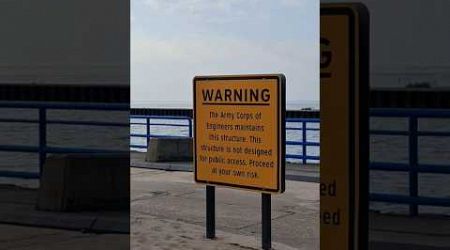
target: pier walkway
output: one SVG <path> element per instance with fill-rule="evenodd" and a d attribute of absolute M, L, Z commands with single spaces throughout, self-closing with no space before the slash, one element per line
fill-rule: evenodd
<path fill-rule="evenodd" d="M 217 240 L 206 240 L 205 235 L 205 187 L 194 183 L 191 163 L 153 163 L 145 162 L 143 153 L 131 152 L 131 200 L 131 240 L 133 249 L 260 249 L 261 242 L 260 193 L 225 188 L 216 187 L 216 230 Z M 272 196 L 272 237 L 274 249 L 299 249 L 318 250 L 320 241 L 319 210 L 319 169 L 317 165 L 304 165 L 288 164 L 286 172 L 286 193 Z M 450 225 L 446 218 L 429 216 L 410 217 L 371 213 L 376 219 L 377 224 L 371 225 L 371 239 L 370 250 L 401 250 L 405 249 L 424 250 L 445 250 L 450 244 Z M 407 233 L 403 228 L 411 228 Z M 432 228 L 439 228 L 438 232 Z"/>
<path fill-rule="evenodd" d="M 244 249 L 259 249 L 261 239 L 260 200 L 260 193 L 223 188 L 216 188 L 216 240 L 205 240 L 205 187 L 194 183 L 192 172 L 184 171 L 170 171 L 131 167 L 131 249 L 149 249 L 153 250 L 172 249 L 221 249 L 225 250 Z M 37 249 L 38 245 L 45 249 L 71 249 L 64 246 L 76 246 L 80 249 L 96 249 L 92 242 L 96 242 L 100 245 L 111 243 L 110 249 L 125 249 L 128 243 L 128 235 L 120 233 L 97 232 L 86 230 L 95 217 L 95 213 L 69 213 L 64 216 L 58 215 L 54 217 L 73 221 L 71 230 L 58 228 L 58 221 L 52 220 L 52 214 L 36 211 L 27 217 L 3 218 L 11 223 L 1 224 L 0 229 L 5 233 L 0 236 L 0 241 L 8 244 L 6 249 Z M 272 197 L 272 236 L 274 249 L 296 249 L 319 250 L 319 183 L 313 182 L 287 180 L 286 193 Z M 371 250 L 409 249 L 422 250 L 441 250 L 448 249 L 450 238 L 450 229 L 447 222 L 441 218 L 425 217 L 406 218 L 401 216 L 389 216 L 378 214 L 370 214 L 377 217 L 378 225 L 371 225 L 373 229 Z M 14 188 L 9 193 L 8 199 L 1 199 L 10 202 L 10 206 L 0 206 L 0 215 L 15 208 L 23 210 L 25 214 L 33 209 L 34 190 Z M 107 216 L 96 219 L 94 224 L 99 230 L 102 223 L 116 223 L 117 226 L 126 224 L 129 216 L 117 217 L 114 212 Z M 14 199 L 17 195 L 30 196 L 30 203 L 13 204 Z M 401 231 L 405 223 L 412 223 L 410 232 Z M 26 225 L 21 226 L 21 219 Z"/>
<path fill-rule="evenodd" d="M 131 237 L 132 249 L 260 249 L 261 241 L 261 195 L 256 192 L 244 191 L 225 188 L 216 188 L 216 240 L 206 240 L 205 235 L 205 186 L 194 184 L 192 172 L 154 170 L 139 168 L 131 168 Z M 274 249 L 299 249 L 310 250 L 319 249 L 319 184 L 310 182 L 287 181 L 286 193 L 279 195 L 274 195 L 272 199 L 272 239 Z"/>

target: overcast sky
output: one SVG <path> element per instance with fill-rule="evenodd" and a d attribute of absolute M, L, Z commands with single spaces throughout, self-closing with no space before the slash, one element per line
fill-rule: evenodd
<path fill-rule="evenodd" d="M 278 1 L 266 0 L 131 0 L 131 96 L 133 104 L 176 103 L 192 103 L 192 79 L 195 75 L 228 74 L 285 73 L 287 80 L 287 102 L 318 100 L 319 96 L 319 0 L 282 0 Z"/>

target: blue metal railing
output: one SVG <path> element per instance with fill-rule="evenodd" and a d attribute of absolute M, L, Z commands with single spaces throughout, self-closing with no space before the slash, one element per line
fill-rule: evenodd
<path fill-rule="evenodd" d="M 137 115 L 130 115 L 130 126 L 145 126 L 145 133 L 138 133 L 130 132 L 130 138 L 136 137 L 139 138 L 145 138 L 145 144 L 136 144 L 130 143 L 130 148 L 147 149 L 148 147 L 148 142 L 150 138 L 170 138 L 189 137 L 193 137 L 193 131 L 192 120 L 190 117 L 178 116 L 159 116 Z M 166 127 L 187 128 L 187 133 L 180 133 L 182 131 L 177 131 L 182 135 L 168 135 L 152 133 L 152 127 Z M 174 124 L 174 121 L 179 122 Z M 180 122 L 186 122 L 184 123 L 178 123 Z M 152 122 L 152 120 L 155 121 L 157 122 Z"/>
<path fill-rule="evenodd" d="M 415 216 L 419 214 L 418 207 L 420 205 L 438 206 L 445 207 L 450 207 L 450 198 L 440 198 L 419 196 L 419 190 L 418 173 L 450 174 L 450 165 L 420 164 L 419 153 L 418 138 L 427 136 L 450 137 L 450 131 L 423 131 L 418 129 L 419 119 L 428 118 L 450 118 L 450 110 L 397 109 L 372 109 L 370 113 L 371 117 L 385 117 L 404 118 L 408 119 L 408 131 L 390 130 L 370 130 L 371 135 L 408 136 L 408 163 L 378 162 L 370 162 L 370 170 L 392 171 L 407 172 L 409 176 L 409 195 L 398 195 L 383 193 L 370 193 L 370 201 L 405 204 L 409 205 L 409 211 L 410 215 Z"/>
<path fill-rule="evenodd" d="M 290 145 L 295 146 L 301 146 L 302 150 L 301 149 L 301 154 L 286 154 L 287 159 L 301 159 L 303 164 L 307 164 L 309 162 L 306 160 L 311 160 L 320 161 L 320 155 L 308 155 L 308 147 L 315 147 L 320 148 L 320 141 L 308 141 L 308 131 L 320 131 L 319 125 L 321 120 L 318 118 L 286 118 L 286 133 L 289 131 L 301 131 L 302 136 L 300 141 L 293 140 L 286 140 L 286 147 Z M 291 124 L 296 123 L 301 124 L 301 127 L 292 127 Z M 309 127 L 308 124 L 316 125 L 316 127 Z"/>
<path fill-rule="evenodd" d="M 428 197 L 419 196 L 418 173 L 450 174 L 450 165 L 420 164 L 418 156 L 419 154 L 418 138 L 422 136 L 427 136 L 450 137 L 450 132 L 434 131 L 423 131 L 418 129 L 419 119 L 428 118 L 450 118 L 450 110 L 398 109 L 371 109 L 370 114 L 371 117 L 381 117 L 404 118 L 408 119 L 408 130 L 403 131 L 391 130 L 370 130 L 371 136 L 381 135 L 388 136 L 407 136 L 409 141 L 408 150 L 408 163 L 379 162 L 371 162 L 369 166 L 370 170 L 387 171 L 394 171 L 407 172 L 409 176 L 409 195 L 398 195 L 383 193 L 370 193 L 370 201 L 406 204 L 410 207 L 410 215 L 418 215 L 418 205 L 424 205 L 450 207 L 450 199 L 446 198 Z M 286 145 L 302 147 L 301 154 L 287 154 L 286 158 L 301 160 L 304 165 L 308 160 L 320 161 L 320 156 L 308 155 L 308 146 L 320 147 L 320 142 L 308 141 L 308 131 L 319 131 L 320 118 L 287 118 L 286 131 L 300 131 L 302 135 L 299 140 L 290 139 L 286 141 Z M 149 117 L 161 120 L 183 119 L 189 122 L 180 126 L 189 127 L 189 134 L 184 136 L 192 137 L 192 123 L 189 117 Z M 151 123 L 147 120 L 146 123 L 140 123 L 148 127 L 146 134 L 138 135 L 147 138 L 159 136 L 150 134 L 150 126 L 174 126 L 163 122 L 161 123 Z M 147 119 L 145 116 L 131 116 L 131 118 L 138 118 Z M 292 126 L 292 123 L 300 123 L 301 127 Z M 308 126 L 308 124 L 316 124 L 315 128 Z M 141 145 L 142 149 L 147 147 Z"/>
<path fill-rule="evenodd" d="M 139 137 L 148 139 L 154 137 L 192 137 L 193 128 L 192 121 L 189 117 L 168 116 L 129 116 L 137 121 L 126 123 L 87 121 L 47 120 L 47 110 L 93 110 L 128 111 L 130 106 L 122 104 L 107 104 L 28 102 L 0 102 L 0 108 L 31 109 L 38 110 L 38 119 L 0 118 L 1 123 L 31 123 L 38 124 L 39 142 L 37 146 L 21 145 L 0 145 L 0 151 L 13 152 L 27 152 L 39 154 L 39 172 L 0 171 L 0 177 L 35 178 L 39 178 L 47 153 L 122 153 L 127 151 L 81 148 L 53 147 L 47 146 L 47 124 L 95 126 L 112 126 L 127 127 L 131 125 L 138 125 L 145 126 L 145 134 L 133 133 L 129 135 L 133 137 Z M 380 162 L 370 162 L 370 170 L 407 172 L 409 176 L 409 195 L 397 195 L 385 193 L 370 193 L 370 201 L 405 204 L 409 205 L 411 215 L 418 215 L 418 206 L 422 205 L 450 207 L 450 199 L 444 198 L 419 196 L 418 173 L 450 174 L 450 165 L 420 164 L 418 141 L 420 137 L 432 136 L 437 137 L 450 137 L 450 131 L 427 131 L 419 130 L 419 120 L 426 118 L 450 118 L 450 110 L 393 109 L 372 109 L 370 113 L 371 117 L 388 117 L 408 119 L 408 130 L 370 130 L 371 135 L 398 136 L 408 136 L 408 163 Z M 308 141 L 308 131 L 319 131 L 320 119 L 308 118 L 289 118 L 287 122 L 286 131 L 301 131 L 301 140 L 288 140 L 285 145 L 302 146 L 302 154 L 288 154 L 286 158 L 299 159 L 305 164 L 309 160 L 320 160 L 319 156 L 308 155 L 307 150 L 309 146 L 320 147 L 320 143 Z M 152 133 L 151 126 L 183 127 L 185 131 L 183 135 L 164 135 Z M 147 148 L 147 145 L 136 145 L 131 144 L 130 148 Z M 293 123 L 300 123 L 301 127 L 292 126 Z M 167 122 L 167 120 L 178 121 L 177 123 Z M 314 123 L 315 127 L 307 126 Z"/>
<path fill-rule="evenodd" d="M 130 125 L 139 126 L 144 126 L 145 128 L 144 133 L 137 133 L 133 132 L 129 134 L 131 138 L 146 138 L 145 143 L 138 144 L 134 143 L 130 144 L 130 149 L 146 149 L 148 146 L 148 139 L 153 138 L 170 137 L 174 138 L 179 137 L 192 137 L 193 127 L 192 119 L 190 117 L 180 116 L 159 116 L 137 115 L 130 115 Z M 293 139 L 286 141 L 286 145 L 293 146 L 301 146 L 302 149 L 300 154 L 286 154 L 286 159 L 294 159 L 301 160 L 303 164 L 308 163 L 308 160 L 312 160 L 319 161 L 319 155 L 308 155 L 308 147 L 319 147 L 320 143 L 317 141 L 308 141 L 308 131 L 319 131 L 318 127 L 320 120 L 317 118 L 288 118 L 286 121 L 286 131 L 300 131 L 301 135 L 300 139 L 298 140 Z M 176 127 L 188 129 L 188 133 L 178 130 L 176 135 L 164 135 L 152 132 L 153 131 L 152 126 L 161 128 L 168 127 Z M 299 124 L 302 126 L 300 127 L 291 126 L 294 124 Z M 181 121 L 185 123 L 173 123 L 173 121 Z M 317 127 L 309 127 L 308 124 L 313 124 Z M 132 129 L 133 131 L 138 129 Z"/>
<path fill-rule="evenodd" d="M 34 146 L 24 145 L 0 145 L 0 151 L 9 152 L 39 153 L 39 172 L 10 171 L 4 170 L 0 170 L 0 177 L 7 177 L 31 179 L 35 179 L 40 178 L 40 174 L 47 155 L 50 153 L 56 154 L 73 153 L 127 153 L 128 151 L 68 147 L 52 147 L 47 145 L 47 124 L 73 125 L 94 126 L 129 127 L 129 123 L 90 121 L 51 120 L 47 120 L 47 110 L 90 110 L 113 111 L 129 111 L 129 104 L 97 103 L 72 103 L 50 102 L 12 102 L 0 101 L 0 108 L 15 109 L 29 109 L 38 111 L 38 119 L 3 118 L 0 118 L 0 123 L 23 123 L 38 124 L 38 145 Z"/>

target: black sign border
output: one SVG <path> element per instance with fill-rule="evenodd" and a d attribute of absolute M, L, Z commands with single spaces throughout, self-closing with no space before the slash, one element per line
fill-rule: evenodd
<path fill-rule="evenodd" d="M 355 146 L 355 105 L 353 97 L 350 101 L 349 105 L 351 109 L 349 117 L 349 140 L 350 144 L 349 159 L 351 159 L 349 171 L 350 182 L 349 185 L 349 232 L 349 250 L 359 249 L 363 250 L 368 249 L 368 240 L 369 228 L 368 224 L 369 190 L 369 108 L 369 34 L 370 22 L 368 9 L 362 3 L 348 3 L 346 4 L 322 4 L 320 10 L 320 15 L 346 15 L 349 19 L 349 70 L 350 85 L 349 92 L 349 96 L 355 97 L 355 85 L 357 79 L 360 83 L 358 86 L 359 120 L 359 143 L 360 150 L 359 163 L 359 195 L 358 199 L 359 203 L 358 224 L 358 247 L 355 249 L 355 227 L 355 218 L 354 214 L 355 202 L 355 156 L 354 152 Z M 356 49 L 355 40 L 358 39 L 358 52 L 359 56 L 358 75 L 358 79 L 356 77 L 356 69 L 355 55 Z M 356 24 L 356 18 L 359 22 L 357 28 Z"/>
<path fill-rule="evenodd" d="M 286 77 L 282 74 L 265 74 L 261 75 L 228 75 L 206 76 L 195 76 L 193 79 L 193 99 L 194 103 L 193 112 L 194 122 L 193 120 L 194 134 L 194 143 L 193 147 L 194 151 L 194 174 L 195 182 L 203 184 L 221 186 L 244 189 L 263 192 L 266 193 L 283 193 L 285 190 L 285 158 L 286 154 L 285 149 L 285 143 L 286 139 L 285 130 L 286 102 Z M 277 167 L 277 172 L 278 180 L 276 189 L 257 188 L 259 187 L 225 183 L 200 180 L 197 177 L 197 160 L 196 145 L 197 147 L 196 128 L 197 121 L 196 112 L 197 103 L 196 96 L 196 87 L 197 81 L 214 80 L 262 80 L 264 79 L 273 79 L 277 80 L 277 94 L 279 99 L 277 103 L 278 117 L 277 131 L 279 138 L 277 146 L 279 161 L 280 162 Z"/>

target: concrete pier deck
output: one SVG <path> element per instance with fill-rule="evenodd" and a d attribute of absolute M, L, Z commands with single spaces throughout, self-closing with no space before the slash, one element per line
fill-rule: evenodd
<path fill-rule="evenodd" d="M 131 240 L 133 249 L 259 249 L 261 244 L 260 193 L 223 188 L 216 188 L 216 223 L 218 240 L 205 240 L 205 187 L 194 183 L 191 163 L 152 163 L 143 161 L 143 153 L 132 153 L 131 161 L 132 169 Z M 287 180 L 286 193 L 273 196 L 272 203 L 272 238 L 275 249 L 319 249 L 320 236 L 319 215 L 319 169 L 317 165 L 288 164 L 286 172 Z M 450 245 L 450 227 L 449 218 L 440 216 L 424 216 L 412 218 L 406 216 L 371 213 L 371 237 L 370 250 L 392 250 L 396 249 L 431 250 L 441 250 L 448 249 Z M 438 232 L 433 228 L 440 228 Z"/>
<path fill-rule="evenodd" d="M 131 243 L 132 249 L 260 249 L 261 243 L 261 195 L 256 192 L 245 191 L 226 188 L 216 188 L 216 240 L 205 240 L 205 186 L 194 184 L 192 172 L 154 170 L 132 167 L 131 197 Z M 310 250 L 319 249 L 319 184 L 311 182 L 287 181 L 286 193 L 272 196 L 272 237 L 274 249 L 306 249 Z"/>
<path fill-rule="evenodd" d="M 131 237 L 131 249 L 146 250 L 181 249 L 217 249 L 226 250 L 261 249 L 261 199 L 259 193 L 225 188 L 216 188 L 216 240 L 205 239 L 205 187 L 194 183 L 192 172 L 187 169 L 191 164 L 187 163 L 159 163 L 155 165 L 149 165 L 131 168 L 131 212 L 129 221 L 128 214 L 113 212 L 98 214 L 92 212 L 56 214 L 34 210 L 35 189 L 2 186 L 0 210 L 0 230 L 5 233 L 0 234 L 0 242 L 9 249 L 99 249 L 109 245 L 108 249 L 128 249 L 129 237 Z M 274 195 L 272 199 L 272 237 L 274 249 L 297 249 L 318 250 L 320 242 L 319 209 L 319 190 L 317 166 L 303 166 L 301 171 L 294 169 L 292 165 L 287 171 L 286 193 L 279 195 Z M 376 224 L 371 225 L 371 250 L 413 249 L 418 250 L 445 250 L 450 246 L 450 225 L 447 220 L 440 217 L 418 217 L 413 219 L 402 216 L 391 216 L 380 214 L 370 214 L 377 217 Z M 128 236 L 125 231 L 128 222 L 132 230 Z M 411 223 L 410 231 L 403 230 L 406 223 Z M 136 165 L 136 160 L 132 155 L 132 165 Z M 172 171 L 178 168 L 184 168 L 184 171 Z"/>
<path fill-rule="evenodd" d="M 216 188 L 216 220 L 217 240 L 211 240 L 205 239 L 205 187 L 194 183 L 193 174 L 187 171 L 170 171 L 139 168 L 132 168 L 131 207 L 131 245 L 133 249 L 260 249 L 261 241 L 260 194 L 255 192 L 238 190 L 227 188 Z M 272 237 L 274 249 L 305 249 L 312 250 L 319 249 L 320 236 L 319 215 L 319 183 L 310 182 L 287 180 L 286 193 L 272 196 Z M 371 226 L 371 237 L 370 250 L 440 250 L 449 249 L 450 243 L 450 224 L 448 218 L 436 217 L 419 217 L 413 218 L 402 216 L 395 216 L 371 213 L 371 217 L 376 218 Z"/>

